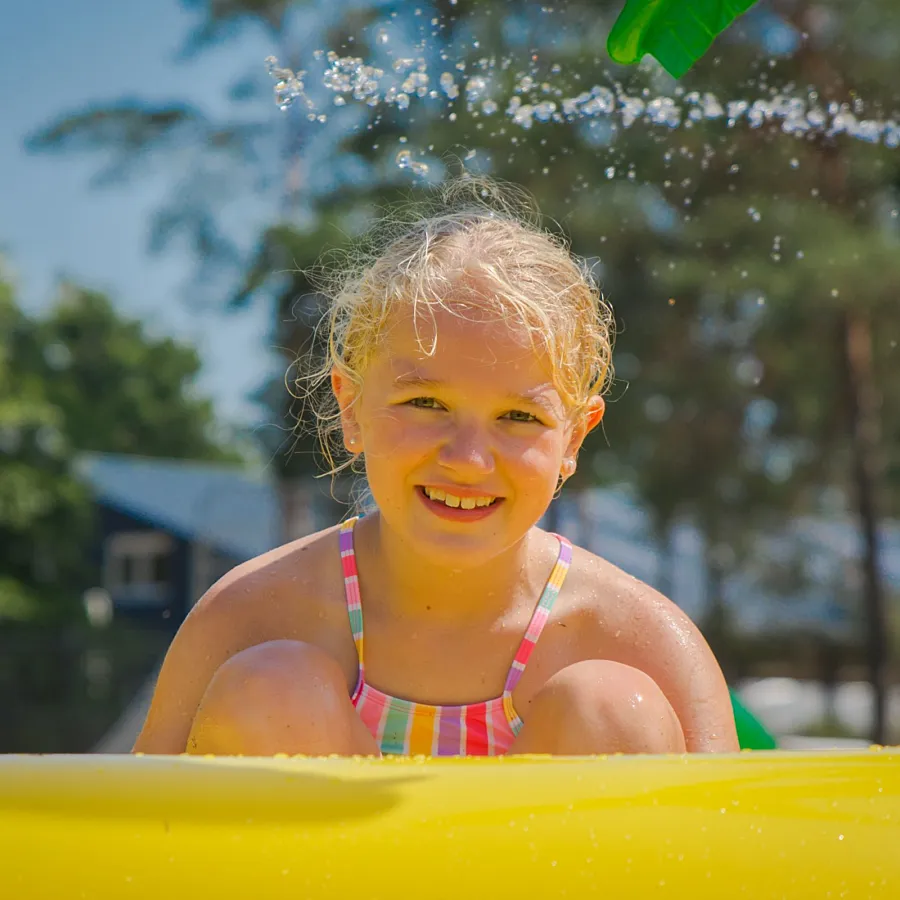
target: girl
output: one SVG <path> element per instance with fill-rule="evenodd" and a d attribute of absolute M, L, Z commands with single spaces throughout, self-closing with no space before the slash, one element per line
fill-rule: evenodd
<path fill-rule="evenodd" d="M 536 527 L 561 484 L 574 473 L 583 439 L 601 422 L 611 359 L 611 315 L 589 273 L 562 242 L 543 230 L 532 206 L 490 183 L 465 177 L 439 192 L 439 208 L 389 237 L 370 261 L 338 281 L 329 316 L 328 360 L 311 381 L 312 389 L 326 381 L 334 412 L 318 411 L 325 449 L 335 433 L 350 462 L 361 460 L 377 511 L 288 544 L 236 568 L 210 589 L 185 620 L 168 652 L 136 751 L 151 753 L 361 755 L 400 754 L 455 755 L 717 752 L 738 749 L 731 704 L 719 666 L 694 624 L 667 599 L 602 559 Z"/>

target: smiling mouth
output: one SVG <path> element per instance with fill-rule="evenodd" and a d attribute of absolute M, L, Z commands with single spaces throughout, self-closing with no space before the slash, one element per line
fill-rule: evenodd
<path fill-rule="evenodd" d="M 489 507 L 494 505 L 504 498 L 488 495 L 472 497 L 461 497 L 441 489 L 419 486 L 419 489 L 424 496 L 433 502 L 440 503 L 450 508 L 468 510 Z"/>

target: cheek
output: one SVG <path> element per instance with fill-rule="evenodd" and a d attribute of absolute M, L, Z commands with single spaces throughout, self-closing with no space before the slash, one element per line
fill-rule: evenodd
<path fill-rule="evenodd" d="M 508 464 L 517 474 L 519 478 L 536 486 L 548 484 L 555 488 L 558 476 L 563 446 L 563 438 L 557 433 L 547 431 L 538 436 L 513 441 L 505 454 Z"/>
<path fill-rule="evenodd" d="M 369 418 L 363 435 L 367 460 L 374 463 L 379 463 L 395 461 L 399 458 L 418 457 L 437 440 L 433 429 L 420 417 L 405 415 L 403 410 L 384 409 L 373 413 Z"/>

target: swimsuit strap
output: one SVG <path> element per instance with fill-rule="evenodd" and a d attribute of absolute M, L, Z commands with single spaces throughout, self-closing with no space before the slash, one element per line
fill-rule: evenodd
<path fill-rule="evenodd" d="M 353 542 L 353 529 L 359 517 L 354 517 L 342 523 L 339 533 L 339 545 L 346 600 L 351 629 L 358 656 L 359 673 L 356 693 L 364 682 L 364 649 L 363 620 L 357 567 Z"/>
<path fill-rule="evenodd" d="M 573 553 L 572 546 L 567 539 L 559 535 L 554 535 L 560 543 L 557 559 L 508 673 L 504 689 L 504 695 L 510 695 L 515 688 L 546 623 L 570 567 Z M 348 614 L 352 633 L 358 656 L 359 676 L 356 690 L 354 694 L 358 693 L 364 681 L 364 633 L 360 591 L 353 539 L 353 530 L 359 516 L 346 521 L 340 526 L 339 545 Z"/>
<path fill-rule="evenodd" d="M 504 696 L 510 695 L 518 683 L 544 627 L 548 621 L 550 613 L 571 565 L 573 550 L 571 543 L 564 537 L 554 534 L 560 545 L 557 559 L 509 671 L 504 689 Z"/>

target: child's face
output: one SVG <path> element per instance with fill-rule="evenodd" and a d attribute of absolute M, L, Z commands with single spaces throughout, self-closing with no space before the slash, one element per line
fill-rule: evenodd
<path fill-rule="evenodd" d="M 585 435 L 602 417 L 602 400 L 596 397 L 591 413 L 574 420 L 554 385 L 549 365 L 530 345 L 523 326 L 470 308 L 454 313 L 439 307 L 434 320 L 420 314 L 417 335 L 411 309 L 396 315 L 364 377 L 363 387 L 351 410 L 353 395 L 336 375 L 335 388 L 344 413 L 345 438 L 351 451 L 365 453 L 368 483 L 385 522 L 430 562 L 461 569 L 488 560 L 514 544 L 539 520 L 550 503 L 566 459 L 573 459 Z M 436 336 L 436 347 L 430 356 L 420 348 L 430 348 Z"/>

